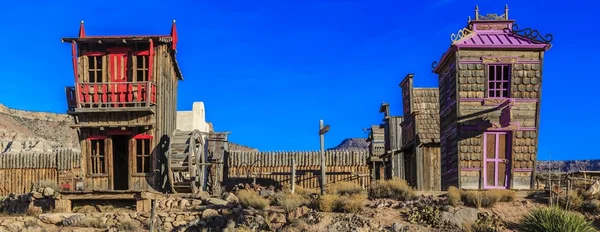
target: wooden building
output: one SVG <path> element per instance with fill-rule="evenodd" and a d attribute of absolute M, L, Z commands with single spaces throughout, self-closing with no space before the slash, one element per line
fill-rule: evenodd
<path fill-rule="evenodd" d="M 403 116 L 391 116 L 390 113 L 389 103 L 382 103 L 380 107 L 379 112 L 384 114 L 383 120 L 384 136 L 384 152 L 380 156 L 384 166 L 384 179 L 388 180 L 394 178 L 405 179 L 404 170 L 404 165 L 403 156 L 401 155 L 402 137 L 402 131 L 401 124 L 403 120 Z"/>
<path fill-rule="evenodd" d="M 409 184 L 418 190 L 431 191 L 437 191 L 441 190 L 440 159 L 439 120 L 438 88 L 413 88 L 413 74 L 408 74 L 400 84 L 402 91 L 403 113 L 404 117 L 401 124 L 402 130 L 402 151 L 404 163 L 405 178 Z"/>
<path fill-rule="evenodd" d="M 203 151 L 201 136 L 197 131 L 176 131 L 176 113 L 178 82 L 183 79 L 176 57 L 178 37 L 174 20 L 169 35 L 91 36 L 86 34 L 82 20 L 80 27 L 79 36 L 74 38 L 62 38 L 63 42 L 71 43 L 75 86 L 66 88 L 69 114 L 73 116 L 75 123 L 71 126 L 78 129 L 82 155 L 82 169 L 84 174 L 77 179 L 70 191 L 126 191 L 174 191 L 177 186 L 177 177 L 172 172 L 189 172 L 193 183 L 184 183 L 185 187 L 192 189 L 197 187 L 196 176 L 200 174 L 192 164 L 202 157 Z"/>
<path fill-rule="evenodd" d="M 385 152 L 384 128 L 383 125 L 372 125 L 369 129 L 369 134 L 366 141 L 370 143 L 369 146 L 369 158 L 368 163 L 370 168 L 371 176 L 371 180 L 380 180 L 384 178 L 385 165 L 381 157 Z"/>
<path fill-rule="evenodd" d="M 442 187 L 446 190 L 450 185 L 465 189 L 484 189 L 497 188 L 528 189 L 533 188 L 538 139 L 542 75 L 542 65 L 545 51 L 549 49 L 552 35 L 541 36 L 537 31 L 530 29 L 520 30 L 514 20 L 508 18 L 508 6 L 502 15 L 492 14 L 480 15 L 477 7 L 475 11 L 475 19 L 468 22 L 466 27 L 451 36 L 452 44 L 438 62 L 434 62 L 433 68 L 439 79 L 439 89 L 441 149 Z"/>

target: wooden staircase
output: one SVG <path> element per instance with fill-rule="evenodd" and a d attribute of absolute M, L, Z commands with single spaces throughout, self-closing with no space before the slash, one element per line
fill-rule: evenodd
<path fill-rule="evenodd" d="M 209 164 L 206 162 L 205 147 L 205 142 L 200 131 L 196 130 L 192 131 L 184 131 L 176 130 L 171 137 L 168 158 L 168 168 L 169 170 L 168 177 L 172 193 L 197 193 L 198 191 L 203 189 L 206 183 L 204 174 Z"/>

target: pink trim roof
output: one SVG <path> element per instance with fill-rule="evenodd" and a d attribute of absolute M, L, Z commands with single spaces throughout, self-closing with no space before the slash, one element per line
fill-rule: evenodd
<path fill-rule="evenodd" d="M 545 43 L 520 36 L 516 34 L 509 30 L 489 30 L 487 31 L 476 31 L 455 42 L 454 45 L 460 48 L 521 48 L 544 49 L 550 45 Z"/>

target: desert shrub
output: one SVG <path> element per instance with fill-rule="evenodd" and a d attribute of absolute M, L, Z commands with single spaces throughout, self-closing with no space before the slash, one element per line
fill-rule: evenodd
<path fill-rule="evenodd" d="M 238 191 L 237 196 L 240 202 L 243 206 L 250 207 L 257 209 L 264 209 L 270 204 L 269 200 L 259 195 L 257 192 L 249 190 L 242 190 Z"/>
<path fill-rule="evenodd" d="M 320 196 L 317 203 L 317 207 L 319 211 L 324 212 L 332 212 L 340 207 L 336 204 L 339 204 L 339 200 L 340 196 L 338 195 L 330 194 L 326 194 L 321 196 Z"/>
<path fill-rule="evenodd" d="M 367 196 L 363 194 L 357 194 L 349 196 L 345 196 L 338 198 L 337 203 L 335 204 L 338 208 L 333 210 L 336 211 L 346 213 L 357 213 L 363 210 L 364 203 L 367 199 Z"/>
<path fill-rule="evenodd" d="M 478 218 L 475 223 L 469 226 L 467 230 L 474 232 L 493 232 L 500 231 L 504 228 L 504 224 L 502 220 L 499 216 L 495 214 L 491 214 L 487 212 L 482 212 L 478 213 Z"/>
<path fill-rule="evenodd" d="M 515 197 L 515 192 L 510 190 L 490 190 L 486 191 L 472 190 L 467 190 L 460 193 L 462 201 L 468 205 L 473 206 L 479 208 L 490 208 L 494 206 L 498 202 L 506 202 L 513 201 Z"/>
<path fill-rule="evenodd" d="M 365 192 L 365 191 L 360 185 L 350 182 L 341 182 L 333 185 L 329 188 L 327 189 L 327 193 L 331 194 L 346 195 L 350 195 L 361 194 Z"/>
<path fill-rule="evenodd" d="M 279 200 L 278 199 L 277 205 L 281 206 L 284 210 L 284 211 L 288 213 L 292 211 L 297 209 L 298 207 L 309 204 L 309 200 L 300 195 L 289 193 L 291 194 L 283 194 Z"/>
<path fill-rule="evenodd" d="M 414 190 L 409 186 L 405 180 L 394 179 L 392 180 L 379 180 L 372 184 L 369 188 L 369 196 L 375 198 L 387 198 L 399 200 L 412 200 L 415 196 Z"/>
<path fill-rule="evenodd" d="M 581 209 L 587 212 L 596 213 L 600 212 L 600 201 L 598 200 L 588 200 L 582 203 Z"/>
<path fill-rule="evenodd" d="M 565 231 L 574 232 L 587 232 L 598 231 L 594 227 L 591 222 L 586 220 L 584 216 L 578 213 L 567 211 L 557 207 L 542 207 L 533 209 L 529 214 L 524 216 L 521 221 L 521 231 L 526 232 L 567 232 Z"/>
<path fill-rule="evenodd" d="M 427 225 L 425 226 L 438 227 L 441 223 L 441 212 L 440 208 L 434 205 L 421 205 L 407 212 L 408 221 L 414 224 Z"/>
<path fill-rule="evenodd" d="M 461 202 L 461 195 L 459 189 L 454 186 L 450 186 L 448 189 L 448 203 L 453 206 L 458 206 Z"/>
<path fill-rule="evenodd" d="M 567 195 L 563 196 L 558 199 L 558 203 L 562 208 L 569 209 L 577 210 L 581 208 L 583 206 L 584 200 L 577 192 L 573 191 Z"/>
<path fill-rule="evenodd" d="M 314 194 L 318 194 L 320 193 L 319 189 L 317 189 L 305 188 L 299 185 L 296 185 L 295 187 L 295 191 L 294 193 L 302 196 L 308 198 L 310 198 L 310 195 Z"/>

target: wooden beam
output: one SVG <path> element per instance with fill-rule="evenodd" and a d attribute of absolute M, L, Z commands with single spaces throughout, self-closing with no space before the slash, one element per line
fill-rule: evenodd
<path fill-rule="evenodd" d="M 136 127 L 149 126 L 151 127 L 155 124 L 149 123 L 139 123 L 119 124 L 110 124 L 90 123 L 86 123 L 84 124 L 73 124 L 69 126 L 72 128 L 81 128 L 85 127 L 96 128 L 102 128 L 100 127 L 108 128 L 112 128 L 131 127 Z"/>

